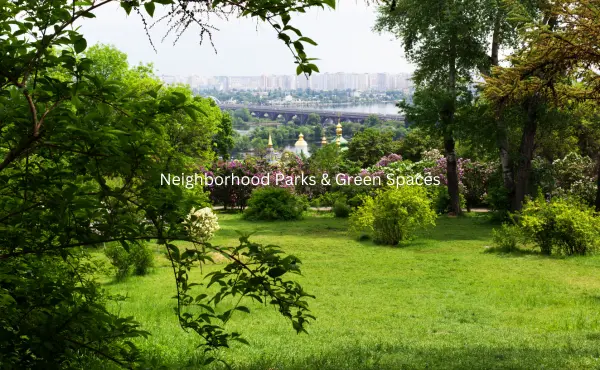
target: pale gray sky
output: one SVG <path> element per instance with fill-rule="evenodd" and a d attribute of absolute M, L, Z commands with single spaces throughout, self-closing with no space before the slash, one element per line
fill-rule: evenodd
<path fill-rule="evenodd" d="M 295 74 L 295 67 L 291 53 L 277 37 L 269 25 L 258 24 L 252 19 L 233 19 L 226 21 L 215 18 L 214 25 L 221 30 L 215 33 L 213 38 L 217 51 L 216 55 L 209 43 L 198 46 L 199 35 L 194 29 L 189 29 L 176 45 L 172 45 L 172 38 L 160 43 L 166 29 L 166 23 L 156 26 L 152 34 L 158 53 L 154 52 L 147 39 L 140 18 L 132 13 L 129 20 L 124 11 L 116 6 L 107 6 L 97 12 L 97 18 L 85 20 L 82 26 L 83 33 L 90 45 L 98 42 L 112 44 L 128 54 L 131 63 L 153 62 L 159 74 L 186 75 L 231 75 Z M 373 32 L 372 27 L 375 21 L 375 8 L 359 0 L 345 0 L 338 3 L 336 10 L 315 10 L 296 16 L 291 23 L 317 42 L 319 46 L 307 48 L 308 56 L 320 58 L 317 64 L 322 72 L 385 72 L 396 73 L 413 71 L 414 67 L 404 59 L 401 44 L 388 34 L 380 35 Z"/>

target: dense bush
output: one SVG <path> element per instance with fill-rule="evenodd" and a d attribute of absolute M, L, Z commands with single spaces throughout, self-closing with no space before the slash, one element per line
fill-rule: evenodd
<path fill-rule="evenodd" d="M 88 368 L 97 353 L 92 351 L 86 353 L 73 344 L 80 343 L 89 343 L 88 348 L 100 348 L 103 355 L 114 357 L 125 354 L 128 361 L 140 360 L 138 350 L 129 346 L 124 339 L 141 335 L 145 337 L 148 333 L 142 331 L 132 317 L 126 318 L 116 316 L 104 306 L 109 302 L 114 303 L 118 299 L 108 295 L 102 288 L 100 284 L 88 277 L 101 272 L 97 259 L 93 259 L 82 250 L 76 250 L 66 257 L 26 255 L 17 259 L 3 260 L 0 265 L 0 369 L 37 369 Z M 123 352 L 128 348 L 134 350 L 129 353 Z"/>
<path fill-rule="evenodd" d="M 373 233 L 374 210 L 375 204 L 373 197 L 362 195 L 361 197 L 361 205 L 351 213 L 350 220 L 350 233 L 359 239 L 362 239 L 368 237 L 372 237 Z"/>
<path fill-rule="evenodd" d="M 133 269 L 134 275 L 143 275 L 147 274 L 149 268 L 153 266 L 154 258 L 152 251 L 145 243 L 142 242 L 138 243 L 128 244 L 128 252 L 121 244 L 113 243 L 109 244 L 104 250 L 105 254 L 108 258 L 113 266 L 116 270 L 116 275 L 117 279 L 121 279 L 129 275 Z"/>
<path fill-rule="evenodd" d="M 574 198 L 589 205 L 593 205 L 595 201 L 596 191 L 596 178 L 595 163 L 589 156 L 582 156 L 576 153 L 569 153 L 564 158 L 555 160 L 550 162 L 539 157 L 534 158 L 532 162 L 532 172 L 531 191 L 535 192 L 538 188 L 548 197 Z"/>
<path fill-rule="evenodd" d="M 504 220 L 508 219 L 511 205 L 508 191 L 502 183 L 502 179 L 499 178 L 495 180 L 494 184 L 490 186 L 486 195 L 485 200 L 489 208 L 492 213 L 492 217 L 497 220 Z"/>
<path fill-rule="evenodd" d="M 423 187 L 415 186 L 403 186 L 378 192 L 372 202 L 365 202 L 355 213 L 351 219 L 351 229 L 355 232 L 371 232 L 371 236 L 376 243 L 394 245 L 411 238 L 416 229 L 435 224 L 435 213 L 431 207 L 431 201 Z"/>
<path fill-rule="evenodd" d="M 503 224 L 500 229 L 493 229 L 492 236 L 493 242 L 496 247 L 499 251 L 506 252 L 512 252 L 517 250 L 522 243 L 523 245 L 524 239 L 521 228 L 508 224 Z"/>
<path fill-rule="evenodd" d="M 433 208 L 437 214 L 446 214 L 450 212 L 450 197 L 448 191 L 447 186 L 429 186 L 427 190 L 428 197 L 431 199 Z M 459 193 L 461 208 L 464 208 L 466 203 L 465 200 L 465 196 L 461 193 L 460 195 Z"/>
<path fill-rule="evenodd" d="M 503 226 L 503 230 L 495 232 L 494 240 L 497 246 L 515 248 L 517 243 L 529 243 L 535 245 L 543 254 L 578 255 L 584 255 L 596 252 L 600 246 L 600 219 L 594 211 L 585 205 L 576 203 L 570 200 L 555 198 L 548 202 L 540 195 L 537 199 L 527 202 L 518 217 L 517 223 L 513 226 Z M 517 235 L 522 235 L 522 240 L 518 240 Z"/>
<path fill-rule="evenodd" d="M 283 188 L 271 187 L 255 188 L 248 202 L 248 207 L 244 213 L 244 218 L 251 220 L 293 220 L 300 219 L 303 213 L 308 207 L 308 203 L 305 197 L 294 195 L 290 190 Z"/>
<path fill-rule="evenodd" d="M 348 218 L 351 212 L 351 208 L 348 204 L 345 198 L 339 198 L 334 204 L 332 208 L 334 215 L 339 218 Z"/>

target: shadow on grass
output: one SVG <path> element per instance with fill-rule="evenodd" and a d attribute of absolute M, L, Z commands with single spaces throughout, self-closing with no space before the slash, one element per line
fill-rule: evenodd
<path fill-rule="evenodd" d="M 359 370 L 438 369 L 564 369 L 578 367 L 575 363 L 585 363 L 584 358 L 597 358 L 599 350 L 558 348 L 552 349 L 516 348 L 478 346 L 467 347 L 417 348 L 406 346 L 389 346 L 377 344 L 369 347 L 363 345 L 349 348 L 345 347 L 341 351 L 316 353 L 307 357 L 291 356 L 282 359 L 280 355 L 276 358 L 263 357 L 248 364 L 230 363 L 232 369 L 247 370 L 263 370 L 267 369 L 280 370 L 303 370 L 307 369 L 332 370 L 342 370 L 346 369 Z M 190 369 L 197 369 L 200 359 L 196 358 L 185 364 L 169 364 L 165 368 Z M 225 366 L 214 364 L 210 369 L 225 369 Z"/>
<path fill-rule="evenodd" d="M 546 255 L 542 255 L 540 252 L 529 249 L 515 248 L 492 247 L 488 247 L 484 249 L 483 253 L 488 254 L 495 254 L 504 257 L 517 257 L 530 256 L 547 257 L 551 257 Z"/>

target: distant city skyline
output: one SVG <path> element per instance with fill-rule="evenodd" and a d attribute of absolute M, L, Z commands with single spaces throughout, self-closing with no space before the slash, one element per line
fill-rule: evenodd
<path fill-rule="evenodd" d="M 267 91 L 280 89 L 289 91 L 299 89 L 309 89 L 321 91 L 344 90 L 367 91 L 381 91 L 396 90 L 408 93 L 413 87 L 410 73 L 350 73 L 340 72 L 330 73 L 326 72 L 314 74 L 308 78 L 304 75 L 284 75 L 266 74 L 250 76 L 209 76 L 191 75 L 187 76 L 162 74 L 158 77 L 167 84 L 174 84 L 181 83 L 189 85 L 192 89 L 199 90 L 215 89 L 223 91 L 238 90 L 248 90 Z"/>

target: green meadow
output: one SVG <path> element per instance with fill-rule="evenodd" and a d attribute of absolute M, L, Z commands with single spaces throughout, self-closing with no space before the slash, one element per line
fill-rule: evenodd
<path fill-rule="evenodd" d="M 251 240 L 279 245 L 302 260 L 303 275 L 298 278 L 308 292 L 317 297 L 309 302 L 316 319 L 309 327 L 309 334 L 296 334 L 289 323 L 271 307 L 249 303 L 252 314 L 237 313 L 227 326 L 244 334 L 250 345 L 237 344 L 217 355 L 236 369 L 568 369 L 600 368 L 600 258 L 596 256 L 563 258 L 541 256 L 534 251 L 506 254 L 490 251 L 492 225 L 483 214 L 459 218 L 440 217 L 435 228 L 421 232 L 417 239 L 401 247 L 378 246 L 368 241 L 355 241 L 347 235 L 347 221 L 326 215 L 313 214 L 298 222 L 247 222 L 238 215 L 219 214 L 221 229 L 211 242 L 216 245 L 236 245 L 239 232 L 254 232 Z M 196 348 L 199 339 L 192 333 L 185 333 L 178 325 L 174 310 L 175 283 L 170 265 L 158 246 L 154 246 L 156 265 L 149 275 L 117 282 L 107 279 L 105 286 L 111 293 L 125 294 L 129 298 L 113 308 L 140 321 L 152 335 L 146 340 L 136 340 L 153 366 L 172 368 L 199 368 L 203 351 Z M 212 368 L 225 368 L 222 364 L 214 362 Z M 221 265 L 205 267 L 204 273 Z M 198 279 L 201 275 L 199 270 L 193 273 Z"/>

